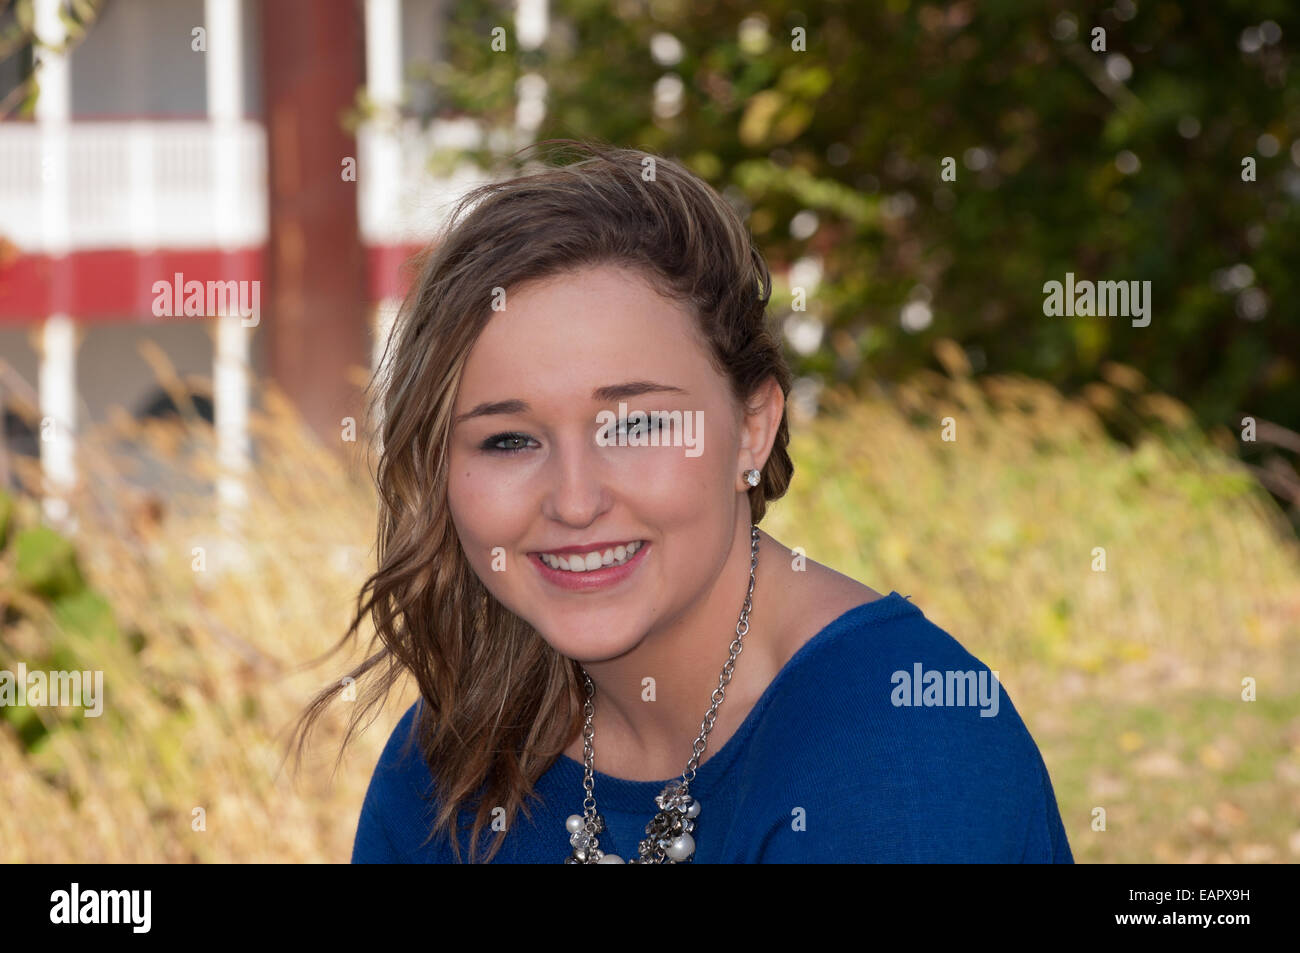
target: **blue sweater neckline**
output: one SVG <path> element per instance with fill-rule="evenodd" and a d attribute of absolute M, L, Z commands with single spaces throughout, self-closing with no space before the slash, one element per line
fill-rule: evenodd
<path fill-rule="evenodd" d="M 699 765 L 692 788 L 696 793 L 708 790 L 727 772 L 784 681 L 837 635 L 860 624 L 871 621 L 881 621 L 910 613 L 919 613 L 920 609 L 894 589 L 889 594 L 847 610 L 802 645 L 774 677 L 742 723 L 720 750 Z M 597 805 L 615 811 L 644 813 L 649 817 L 655 809 L 653 799 L 669 782 L 680 778 L 646 781 L 632 780 L 609 775 L 593 769 Z M 584 765 L 562 753 L 552 768 L 556 780 L 563 788 L 575 790 L 575 814 L 580 812 Z"/>

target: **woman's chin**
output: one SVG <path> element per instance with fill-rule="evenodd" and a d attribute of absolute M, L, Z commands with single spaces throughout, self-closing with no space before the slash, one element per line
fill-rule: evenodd
<path fill-rule="evenodd" d="M 545 628 L 534 626 L 545 641 L 560 654 L 581 663 L 596 663 L 620 657 L 635 648 L 640 639 L 634 634 L 613 634 L 594 626 L 589 629 L 574 626 L 564 627 L 558 626 Z"/>

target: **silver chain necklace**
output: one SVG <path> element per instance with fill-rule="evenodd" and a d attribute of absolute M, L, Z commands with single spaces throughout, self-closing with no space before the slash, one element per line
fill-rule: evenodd
<path fill-rule="evenodd" d="M 671 781 L 654 800 L 659 810 L 645 829 L 646 836 L 638 845 L 638 856 L 627 863 L 678 863 L 690 861 L 696 849 L 692 833 L 701 810 L 700 803 L 689 795 L 689 784 L 694 780 L 699 760 L 707 744 L 707 738 L 715 723 L 717 710 L 725 695 L 725 688 L 731 680 L 736 660 L 743 648 L 743 637 L 749 630 L 748 616 L 751 609 L 758 553 L 759 533 L 757 525 L 751 525 L 751 557 L 749 586 L 729 650 L 729 658 L 723 667 L 718 686 L 711 695 L 712 703 L 702 722 L 701 731 L 693 744 L 693 753 L 680 780 Z M 606 829 L 604 819 L 596 810 L 594 794 L 593 714 L 594 685 L 584 668 L 583 674 L 587 696 L 585 705 L 584 742 L 584 814 L 569 816 L 565 822 L 573 852 L 564 860 L 565 864 L 624 863 L 622 857 L 599 850 L 598 835 Z"/>

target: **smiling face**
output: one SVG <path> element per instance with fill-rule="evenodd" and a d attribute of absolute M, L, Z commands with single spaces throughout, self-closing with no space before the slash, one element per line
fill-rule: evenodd
<path fill-rule="evenodd" d="M 725 561 L 740 518 L 748 524 L 748 500 L 736 490 L 741 469 L 764 463 L 747 449 L 747 433 L 727 381 L 711 365 L 692 316 L 684 307 L 655 293 L 635 271 L 611 266 L 588 267 L 508 290 L 506 310 L 494 313 L 468 356 L 456 402 L 450 448 L 449 510 L 468 560 L 493 597 L 533 626 L 559 653 L 583 662 L 604 661 L 628 652 L 657 627 L 676 620 L 706 596 Z M 677 412 L 703 433 L 666 429 L 660 443 L 697 441 L 702 453 L 682 445 L 617 445 L 618 433 L 646 432 L 619 413 L 622 400 L 628 412 Z M 618 417 L 602 446 L 602 410 Z M 576 573 L 575 556 L 584 567 L 597 565 L 596 550 L 605 569 Z M 641 543 L 630 556 L 618 544 Z M 563 555 L 567 569 L 542 553 Z"/>

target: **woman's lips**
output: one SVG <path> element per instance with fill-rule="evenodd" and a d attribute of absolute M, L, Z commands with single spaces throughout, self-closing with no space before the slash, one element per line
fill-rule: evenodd
<path fill-rule="evenodd" d="M 630 576 L 645 559 L 645 555 L 651 547 L 651 543 L 643 542 L 639 549 L 623 565 L 613 565 L 593 570 L 577 572 L 553 569 L 542 560 L 538 553 L 529 554 L 529 559 L 537 568 L 543 579 L 559 588 L 571 591 L 586 591 L 608 587 L 617 584 Z"/>

